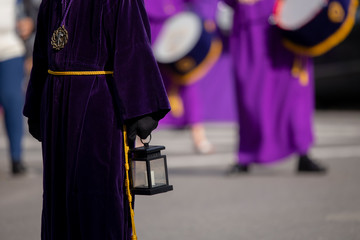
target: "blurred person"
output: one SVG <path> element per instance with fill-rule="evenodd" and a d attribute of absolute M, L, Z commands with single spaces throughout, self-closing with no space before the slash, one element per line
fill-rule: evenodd
<path fill-rule="evenodd" d="M 88 240 L 111 239 L 130 239 L 132 232 L 130 224 L 129 207 L 130 198 L 125 195 L 125 170 L 122 125 L 126 124 L 129 141 L 132 146 L 136 135 L 144 139 L 156 128 L 158 122 L 170 109 L 162 79 L 151 50 L 149 24 L 142 0 L 120 0 L 98 1 L 79 0 L 73 1 L 43 0 L 39 11 L 33 58 L 33 66 L 27 92 L 23 113 L 28 119 L 29 131 L 38 140 L 42 142 L 43 156 L 43 203 L 41 239 L 84 239 Z"/>
<path fill-rule="evenodd" d="M 199 98 L 202 104 L 201 113 L 201 119 L 205 122 L 232 122 L 236 121 L 236 116 L 234 94 L 235 96 L 232 75 L 231 60 L 229 50 L 229 35 L 221 30 L 216 18 L 219 10 L 219 0 L 188 0 L 187 2 L 190 10 L 196 13 L 207 23 L 215 24 L 216 28 L 215 32 L 216 38 L 220 39 L 222 43 L 222 54 L 206 75 L 204 75 L 198 85 L 199 93 Z"/>
<path fill-rule="evenodd" d="M 200 82 L 203 82 L 206 77 L 206 74 L 202 74 L 202 76 L 195 80 L 188 83 L 186 81 L 180 80 L 180 81 L 185 83 L 178 84 L 179 80 L 175 78 L 170 74 L 164 68 L 160 67 L 164 80 L 172 109 L 171 113 L 161 122 L 165 125 L 172 125 L 181 128 L 188 126 L 190 127 L 191 131 L 192 140 L 196 151 L 201 154 L 209 154 L 214 152 L 214 145 L 208 140 L 203 122 L 204 122 L 203 113 L 205 104 L 201 98 L 202 87 Z M 155 43 L 158 39 L 160 33 L 166 21 L 177 14 L 187 11 L 193 11 L 192 0 L 145 0 L 146 9 L 149 15 L 151 30 L 153 34 L 152 43 Z M 208 25 L 211 23 L 208 20 Z"/>
<path fill-rule="evenodd" d="M 6 130 L 10 146 L 11 168 L 12 174 L 16 175 L 24 173 L 26 169 L 22 159 L 22 148 L 23 126 L 22 108 L 24 99 L 22 89 L 22 84 L 24 75 L 23 66 L 25 49 L 21 40 L 17 34 L 16 27 L 17 0 L 3 0 L 1 4 L 0 15 L 0 104 L 3 108 Z"/>
<path fill-rule="evenodd" d="M 234 8 L 234 18 L 231 39 L 231 52 L 233 56 L 233 64 L 237 97 L 237 101 L 239 120 L 239 144 L 236 164 L 229 170 L 229 173 L 247 173 L 251 164 L 265 164 L 277 162 L 293 154 L 298 154 L 297 172 L 312 172 L 321 173 L 326 171 L 325 167 L 314 161 L 309 157 L 308 153 L 313 143 L 313 129 L 314 93 L 313 64 L 310 58 L 297 56 L 283 47 L 281 37 L 275 26 L 270 25 L 268 19 L 271 14 L 275 0 L 224 0 L 227 4 Z"/>
<path fill-rule="evenodd" d="M 42 0 L 22 0 L 22 8 L 21 10 L 22 14 L 21 18 L 18 22 L 17 25 L 18 32 L 25 44 L 26 51 L 25 58 L 25 72 L 27 81 L 30 76 L 32 65 L 32 55 L 36 29 L 35 27 L 40 4 Z"/>

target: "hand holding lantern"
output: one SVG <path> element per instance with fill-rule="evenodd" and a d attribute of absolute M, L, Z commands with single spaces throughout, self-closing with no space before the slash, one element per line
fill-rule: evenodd
<path fill-rule="evenodd" d="M 163 146 L 150 146 L 151 137 L 150 133 L 157 127 L 158 123 L 152 116 L 143 116 L 143 117 L 129 121 L 127 124 L 127 131 L 129 143 L 134 143 L 137 134 L 142 139 L 146 139 L 150 134 L 150 139 L 148 143 L 143 142 L 144 146 L 136 148 L 130 149 L 128 153 L 130 161 L 131 177 L 130 186 L 131 184 L 131 193 L 136 195 L 152 195 L 173 190 L 173 186 L 169 185 L 167 163 L 165 155 L 161 155 L 160 151 L 166 148 Z"/>

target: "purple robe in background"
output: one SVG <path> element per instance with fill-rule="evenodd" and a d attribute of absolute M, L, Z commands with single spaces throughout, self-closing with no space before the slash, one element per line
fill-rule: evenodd
<path fill-rule="evenodd" d="M 44 191 L 43 198 L 42 227 L 41 240 L 97 240 L 101 239 L 122 240 L 130 240 L 131 230 L 128 201 L 125 194 L 124 177 L 124 157 L 122 125 L 126 120 L 149 114 L 160 120 L 169 110 L 168 100 L 156 62 L 152 54 L 150 42 L 150 30 L 147 17 L 142 0 L 79 0 L 73 1 L 65 22 L 65 27 L 69 33 L 69 40 L 64 49 L 55 52 L 50 43 L 51 35 L 58 28 L 64 13 L 61 0 L 43 0 L 40 8 L 34 52 L 34 64 L 27 92 L 24 115 L 41 129 L 44 174 L 43 185 Z M 114 75 L 76 76 L 56 76 L 47 74 L 48 69 L 55 71 L 89 71 L 114 70 Z"/>
<path fill-rule="evenodd" d="M 222 54 L 215 65 L 212 68 L 203 78 L 199 83 L 199 92 L 200 98 L 203 104 L 202 115 L 203 122 L 235 122 L 237 118 L 237 114 L 235 100 L 235 93 L 233 79 L 231 57 L 229 50 L 229 37 L 222 34 L 219 30 L 216 36 L 222 39 L 223 46 L 223 50 Z M 210 19 L 215 21 L 215 17 L 219 0 L 188 0 L 191 10 L 195 12 L 204 19 Z"/>
<path fill-rule="evenodd" d="M 202 107 L 200 101 L 198 85 L 197 83 L 185 86 L 178 86 L 178 93 L 182 101 L 184 108 L 184 113 L 180 116 L 174 116 L 172 111 L 161 122 L 161 124 L 169 124 L 179 126 L 183 126 L 189 124 L 194 124 L 202 121 L 201 115 L 201 111 Z M 153 35 L 152 42 L 155 42 L 162 27 L 166 20 L 175 15 L 181 12 L 186 10 L 185 0 L 145 0 L 145 4 L 149 17 L 151 29 Z M 170 92 L 174 86 L 170 76 L 167 75 L 165 70 L 161 69 L 162 74 L 167 91 Z"/>
<path fill-rule="evenodd" d="M 184 11 L 185 7 L 184 0 L 144 0 L 145 4 L 145 7 L 148 14 L 151 27 L 152 44 L 155 40 L 156 40 L 161 29 L 164 23 L 168 18 L 173 16 L 178 13 Z"/>
<path fill-rule="evenodd" d="M 233 121 L 237 118 L 234 103 L 234 98 L 233 87 L 231 79 L 230 62 L 230 56 L 225 52 L 208 73 L 198 81 L 189 85 L 179 87 L 179 94 L 182 100 L 184 108 L 184 113 L 180 116 L 176 116 L 169 114 L 159 123 L 162 125 L 169 125 L 181 127 L 207 121 Z M 160 31 L 163 25 L 167 19 L 183 11 L 190 10 L 195 12 L 205 19 L 210 19 L 214 20 L 218 0 L 145 0 L 146 8 L 149 16 L 152 34 L 152 42 L 155 42 Z M 165 71 L 162 71 L 165 84 L 169 91 L 172 87 L 172 83 L 170 78 L 166 75 Z"/>
<path fill-rule="evenodd" d="M 240 143 L 238 153 L 238 160 L 240 164 L 261 163 L 268 163 L 276 161 L 293 153 L 306 153 L 313 142 L 312 127 L 312 118 L 314 105 L 313 72 L 311 59 L 301 58 L 286 50 L 281 43 L 281 38 L 276 28 L 268 24 L 268 18 L 272 12 L 274 0 L 262 0 L 252 4 L 242 4 L 235 0 L 225 1 L 235 9 L 234 23 L 231 41 L 231 51 L 233 56 L 240 130 Z M 292 69 L 296 58 L 300 59 L 309 74 L 308 82 L 301 83 L 300 79 L 292 75 Z"/>

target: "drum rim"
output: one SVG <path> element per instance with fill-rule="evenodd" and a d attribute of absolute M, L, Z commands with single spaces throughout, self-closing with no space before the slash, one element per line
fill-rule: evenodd
<path fill-rule="evenodd" d="M 272 18 L 274 21 L 275 25 L 279 28 L 283 30 L 290 31 L 292 31 L 300 29 L 310 22 L 314 20 L 322 11 L 323 8 L 319 8 L 319 10 L 314 14 L 312 18 L 308 19 L 307 21 L 300 25 L 296 28 L 289 28 L 285 27 L 279 19 L 280 11 L 282 3 L 285 0 L 276 0 L 275 4 L 274 5 L 272 16 Z M 327 3 L 325 4 L 329 4 L 330 0 L 323 0 Z"/>
<path fill-rule="evenodd" d="M 159 60 L 157 48 L 156 46 L 159 44 L 160 38 L 160 36 L 167 23 L 171 22 L 169 21 L 174 21 L 174 19 L 179 17 L 183 15 L 190 15 L 200 21 L 197 22 L 201 25 L 199 26 L 203 26 L 203 22 L 201 18 L 197 15 L 194 13 L 190 11 L 182 11 L 167 19 L 164 24 L 162 30 L 161 30 L 157 39 L 154 43 L 152 48 L 157 61 L 163 64 L 167 64 L 175 62 L 182 58 L 186 56 L 187 54 L 191 49 L 190 47 L 187 48 L 184 54 L 174 57 L 174 56 L 170 58 L 168 56 L 164 61 L 164 59 L 162 56 Z M 200 39 L 202 34 L 203 34 L 202 31 L 203 30 L 199 31 L 197 38 L 198 40 Z"/>
<path fill-rule="evenodd" d="M 176 73 L 169 73 L 171 76 L 173 82 L 179 85 L 185 86 L 186 85 L 190 85 L 196 82 L 204 77 L 212 68 L 217 62 L 218 61 L 220 57 L 222 52 L 223 46 L 221 39 L 217 37 L 216 37 L 211 41 L 210 50 L 203 61 L 197 66 L 189 72 L 184 75 L 180 75 Z"/>
<path fill-rule="evenodd" d="M 355 20 L 356 16 L 357 8 L 359 4 L 359 0 L 350 0 L 348 8 L 348 13 L 345 19 L 339 28 L 332 34 L 327 38 L 321 42 L 316 45 L 308 47 L 300 45 L 291 41 L 292 40 L 284 39 L 282 40 L 285 47 L 296 54 L 314 57 L 319 56 L 327 52 L 342 42 L 349 35 L 355 24 Z"/>

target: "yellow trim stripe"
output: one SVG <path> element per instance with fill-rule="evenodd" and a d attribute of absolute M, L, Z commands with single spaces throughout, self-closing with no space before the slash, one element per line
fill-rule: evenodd
<path fill-rule="evenodd" d="M 79 76 L 88 75 L 107 75 L 115 73 L 112 71 L 56 71 L 48 70 L 48 73 L 52 75 L 60 76 L 71 75 Z"/>
<path fill-rule="evenodd" d="M 290 50 L 298 54 L 311 56 L 313 57 L 321 55 L 325 53 L 337 45 L 345 39 L 351 31 L 355 23 L 355 19 L 356 11 L 358 4 L 358 0 L 352 0 L 349 6 L 348 15 L 341 27 L 332 35 L 322 42 L 312 47 L 305 47 L 294 43 L 288 40 L 284 39 L 283 42 L 284 46 Z"/>
<path fill-rule="evenodd" d="M 219 58 L 222 52 L 222 43 L 220 39 L 214 39 L 212 43 L 208 54 L 202 62 L 193 70 L 191 72 L 184 75 L 173 74 L 172 76 L 172 80 L 176 83 L 180 85 L 189 85 L 199 80 L 212 68 Z"/>

